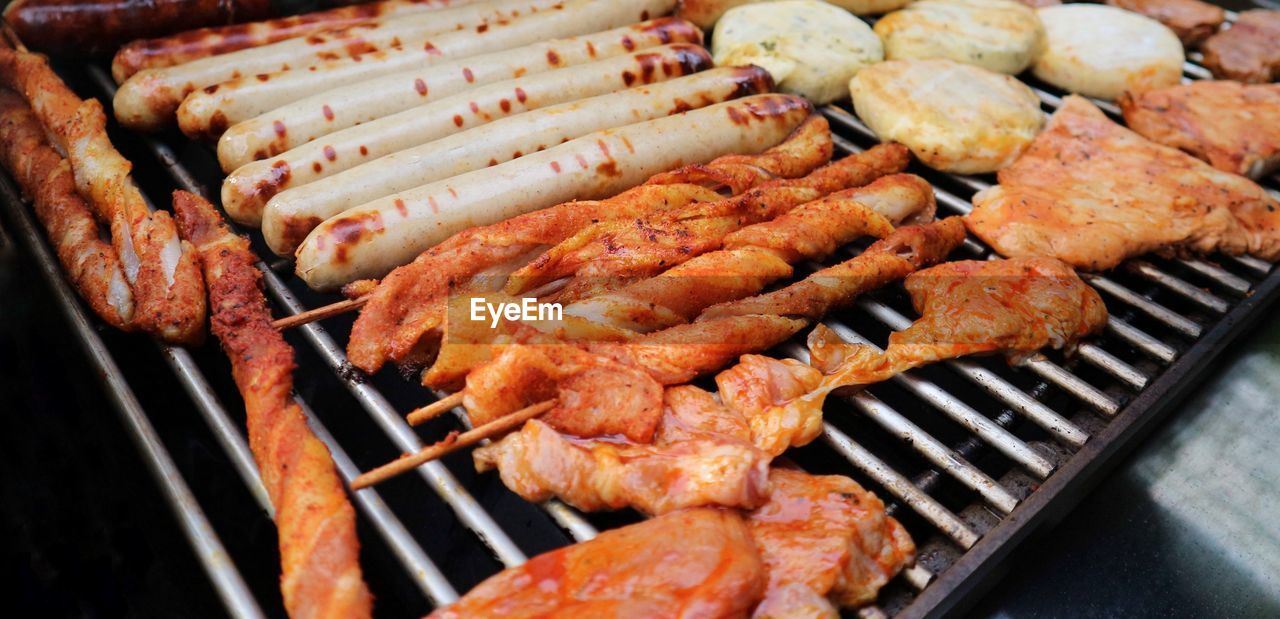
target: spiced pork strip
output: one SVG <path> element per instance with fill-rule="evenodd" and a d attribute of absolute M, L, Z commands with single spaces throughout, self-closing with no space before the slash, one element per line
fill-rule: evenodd
<path fill-rule="evenodd" d="M 0 89 L 0 160 L 20 187 L 24 195 L 30 199 L 68 278 L 92 310 L 108 324 L 127 331 L 133 329 L 134 299 L 113 247 L 99 238 L 98 226 L 91 209 L 76 191 L 71 166 L 48 144 L 43 127 L 22 97 L 10 91 Z"/>
<path fill-rule="evenodd" d="M 59 150 L 67 154 L 79 192 L 94 208 L 99 220 L 110 226 L 112 243 L 134 297 L 137 327 L 172 343 L 190 343 L 202 339 L 206 305 L 200 269 L 192 248 L 179 239 L 173 220 L 165 210 L 152 213 L 130 175 L 132 165 L 112 146 L 105 129 L 106 119 L 101 106 L 95 99 L 80 100 L 38 55 L 0 48 L 0 78 L 4 85 L 22 94 Z"/>
<path fill-rule="evenodd" d="M 523 47 L 416 67 L 377 78 L 346 83 L 285 105 L 231 126 L 218 140 L 218 159 L 224 171 L 229 173 L 252 161 L 268 158 L 333 133 L 493 83 L 580 65 L 674 43 L 702 43 L 702 32 L 687 22 L 670 18 L 660 18 L 611 30 L 574 37 L 541 41 Z M 523 103 L 518 97 L 507 96 L 508 104 Z"/>
<path fill-rule="evenodd" d="M 230 232 L 210 203 L 193 194 L 180 191 L 174 193 L 174 206 L 184 236 L 197 246 L 207 280 L 212 312 L 212 330 L 232 363 L 233 376 L 245 403 L 250 446 L 269 497 L 275 509 L 282 565 L 281 589 L 288 614 L 293 618 L 370 617 L 373 599 L 363 581 L 358 560 L 359 550 L 355 530 L 355 515 L 326 447 L 308 428 L 304 414 L 292 397 L 293 350 L 271 324 L 271 314 L 261 289 L 261 274 L 247 240 Z"/>
<path fill-rule="evenodd" d="M 655 175 L 645 184 L 604 200 L 565 203 L 490 225 L 465 229 L 391 273 L 374 290 L 353 327 L 347 351 L 353 365 L 367 372 L 375 372 L 389 359 L 405 363 L 418 351 L 434 347 L 430 341 L 445 317 L 446 296 L 451 289 L 484 291 L 502 288 L 506 274 L 591 223 L 611 218 L 638 217 L 657 210 L 677 208 L 693 201 L 711 201 L 721 197 L 717 189 L 734 195 L 776 177 L 791 178 L 804 175 L 830 158 L 833 146 L 826 120 L 816 115 L 805 121 L 789 138 L 762 153 L 724 155 L 709 163 L 686 166 L 677 171 Z"/>
<path fill-rule="evenodd" d="M 477 0 L 383 0 L 291 16 L 237 24 L 205 27 L 161 37 L 135 40 L 121 47 L 112 58 L 112 76 L 118 84 L 141 70 L 173 66 L 212 56 L 260 46 L 327 30 L 345 28 L 390 16 L 405 15 L 463 5 Z"/>

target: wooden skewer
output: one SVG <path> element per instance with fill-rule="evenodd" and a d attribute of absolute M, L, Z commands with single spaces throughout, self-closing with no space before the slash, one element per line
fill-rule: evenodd
<path fill-rule="evenodd" d="M 508 433 L 524 423 L 548 411 L 558 403 L 553 399 L 530 406 L 460 434 L 453 433 L 445 439 L 414 454 L 405 456 L 360 475 L 351 482 L 352 489 L 358 490 L 384 481 L 390 478 L 413 469 L 422 464 L 485 440 Z"/>
<path fill-rule="evenodd" d="M 7 20 L 0 20 L 0 27 L 3 31 L 4 37 L 9 46 L 17 51 L 25 53 L 29 51 L 25 45 L 20 39 Z"/>
<path fill-rule="evenodd" d="M 409 424 L 415 426 L 437 417 L 446 412 L 461 404 L 463 400 L 463 392 L 459 391 L 428 405 L 419 408 L 408 414 L 406 418 Z"/>
<path fill-rule="evenodd" d="M 366 295 L 353 299 L 347 299 L 328 305 L 309 310 L 273 321 L 272 326 L 278 330 L 282 330 L 303 325 L 319 320 L 351 311 L 363 306 L 368 300 L 370 296 Z"/>

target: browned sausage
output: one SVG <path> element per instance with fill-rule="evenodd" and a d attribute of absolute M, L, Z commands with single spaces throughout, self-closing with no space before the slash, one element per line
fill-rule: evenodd
<path fill-rule="evenodd" d="M 238 21 L 261 19 L 271 14 L 270 2 L 266 0 L 15 0 L 4 10 L 4 16 L 24 43 L 33 48 L 50 53 L 81 56 L 107 52 L 132 39 L 169 33 L 194 27 L 229 24 Z"/>
<path fill-rule="evenodd" d="M 323 30 L 349 27 L 375 19 L 396 15 L 404 15 L 466 4 L 477 0 L 381 0 L 381 1 L 256 22 L 196 29 L 165 37 L 132 41 L 120 49 L 112 61 L 112 75 L 118 84 L 140 70 L 178 65 L 198 59 L 312 34 Z"/>

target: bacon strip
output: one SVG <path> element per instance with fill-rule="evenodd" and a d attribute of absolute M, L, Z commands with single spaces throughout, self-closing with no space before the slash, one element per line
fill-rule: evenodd
<path fill-rule="evenodd" d="M 180 191 L 174 193 L 174 207 L 184 236 L 196 245 L 204 268 L 213 309 L 212 330 L 231 361 L 233 376 L 245 402 L 250 445 L 276 515 L 282 565 L 281 589 L 287 611 L 292 618 L 370 617 L 373 598 L 362 580 L 355 529 L 355 513 L 346 496 L 327 448 L 311 433 L 301 410 L 292 397 L 293 350 L 272 326 L 270 311 L 261 290 L 261 274 L 247 240 L 231 233 L 210 203 L 193 194 Z"/>
<path fill-rule="evenodd" d="M 35 213 L 43 225 L 67 276 L 94 312 L 110 325 L 125 330 L 133 329 L 134 301 L 113 247 L 99 239 L 98 228 L 90 208 L 76 192 L 70 165 L 47 142 L 43 128 L 23 98 L 11 91 L 0 91 L 0 160 L 33 203 Z"/>
<path fill-rule="evenodd" d="M 117 152 L 107 136 L 105 114 L 97 100 L 80 100 L 38 55 L 0 48 L 0 82 L 24 96 L 60 151 L 67 153 L 79 193 L 93 206 L 100 220 L 109 223 L 116 253 L 136 301 L 136 326 L 172 343 L 193 343 L 202 340 L 206 306 L 200 272 L 193 249 L 180 241 L 173 220 L 166 211 L 151 212 L 130 176 L 132 164 Z"/>

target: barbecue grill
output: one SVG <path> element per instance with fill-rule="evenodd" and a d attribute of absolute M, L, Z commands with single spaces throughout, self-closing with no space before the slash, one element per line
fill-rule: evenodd
<path fill-rule="evenodd" d="M 857 612 L 861 617 L 942 615 L 972 603 L 1023 539 L 1067 513 L 1094 483 L 1197 383 L 1216 357 L 1280 295 L 1280 274 L 1259 259 L 1214 256 L 1206 259 L 1138 258 L 1105 275 L 1085 276 L 1104 298 L 1111 316 L 1104 333 L 1080 345 L 1074 356 L 1040 355 L 1011 367 L 1003 358 L 970 358 L 925 367 L 828 404 L 822 439 L 785 456 L 806 471 L 849 475 L 881 496 L 919 544 L 919 562 L 884 589 L 876 605 Z M 465 453 L 420 466 L 416 474 L 355 493 L 367 574 L 382 606 L 419 614 L 452 601 L 485 577 L 543 551 L 593 537 L 597 531 L 634 521 L 636 514 L 584 514 L 556 501 L 533 506 L 507 491 L 494 475 L 476 476 Z M 56 260 L 8 177 L 2 176 L 0 194 L 15 237 L 31 252 L 95 369 L 229 614 L 257 618 L 279 607 L 273 582 L 258 582 L 241 573 L 246 561 L 222 543 L 244 529 L 211 519 L 174 460 L 189 445 L 162 442 L 152 423 L 156 415 L 200 417 L 243 484 L 246 499 L 271 514 L 244 434 L 242 408 L 220 355 L 158 344 L 164 360 L 195 406 L 183 410 L 145 411 L 59 269 Z M 340 316 L 298 327 L 286 335 L 298 350 L 297 395 L 314 431 L 328 446 L 345 481 L 399 453 L 416 451 L 467 422 L 461 414 L 412 429 L 401 415 L 438 396 L 389 372 L 368 378 L 350 367 L 343 352 L 352 317 Z M 135 174 L 152 203 L 163 204 L 176 187 L 214 198 L 221 178 L 212 151 L 174 133 L 158 137 L 114 136 L 136 165 Z M 900 286 L 892 286 L 823 321 L 845 340 L 884 344 L 890 332 L 910 324 L 912 308 Z M 292 261 L 272 259 L 258 263 L 278 318 L 334 301 L 291 278 Z M 941 216 L 968 212 L 970 195 L 993 184 L 993 177 L 946 175 L 918 166 L 910 170 L 934 184 Z M 877 140 L 843 104 L 822 108 L 835 134 L 837 156 L 863 150 Z M 73 86 L 109 100 L 115 89 L 106 67 L 98 64 L 60 71 Z M 993 251 L 971 237 L 954 255 L 959 258 L 990 258 Z M 1057 108 L 1062 93 L 1033 82 L 1046 112 Z M 1183 66 L 1186 80 L 1211 77 L 1194 57 Z M 804 359 L 805 350 L 798 338 L 771 353 Z M 859 252 L 860 244 L 831 258 L 837 262 Z M 270 256 L 258 235 L 252 235 L 259 256 Z M 1261 181 L 1275 195 L 1280 177 Z M 1107 102 L 1095 102 L 1115 118 L 1119 110 Z"/>

